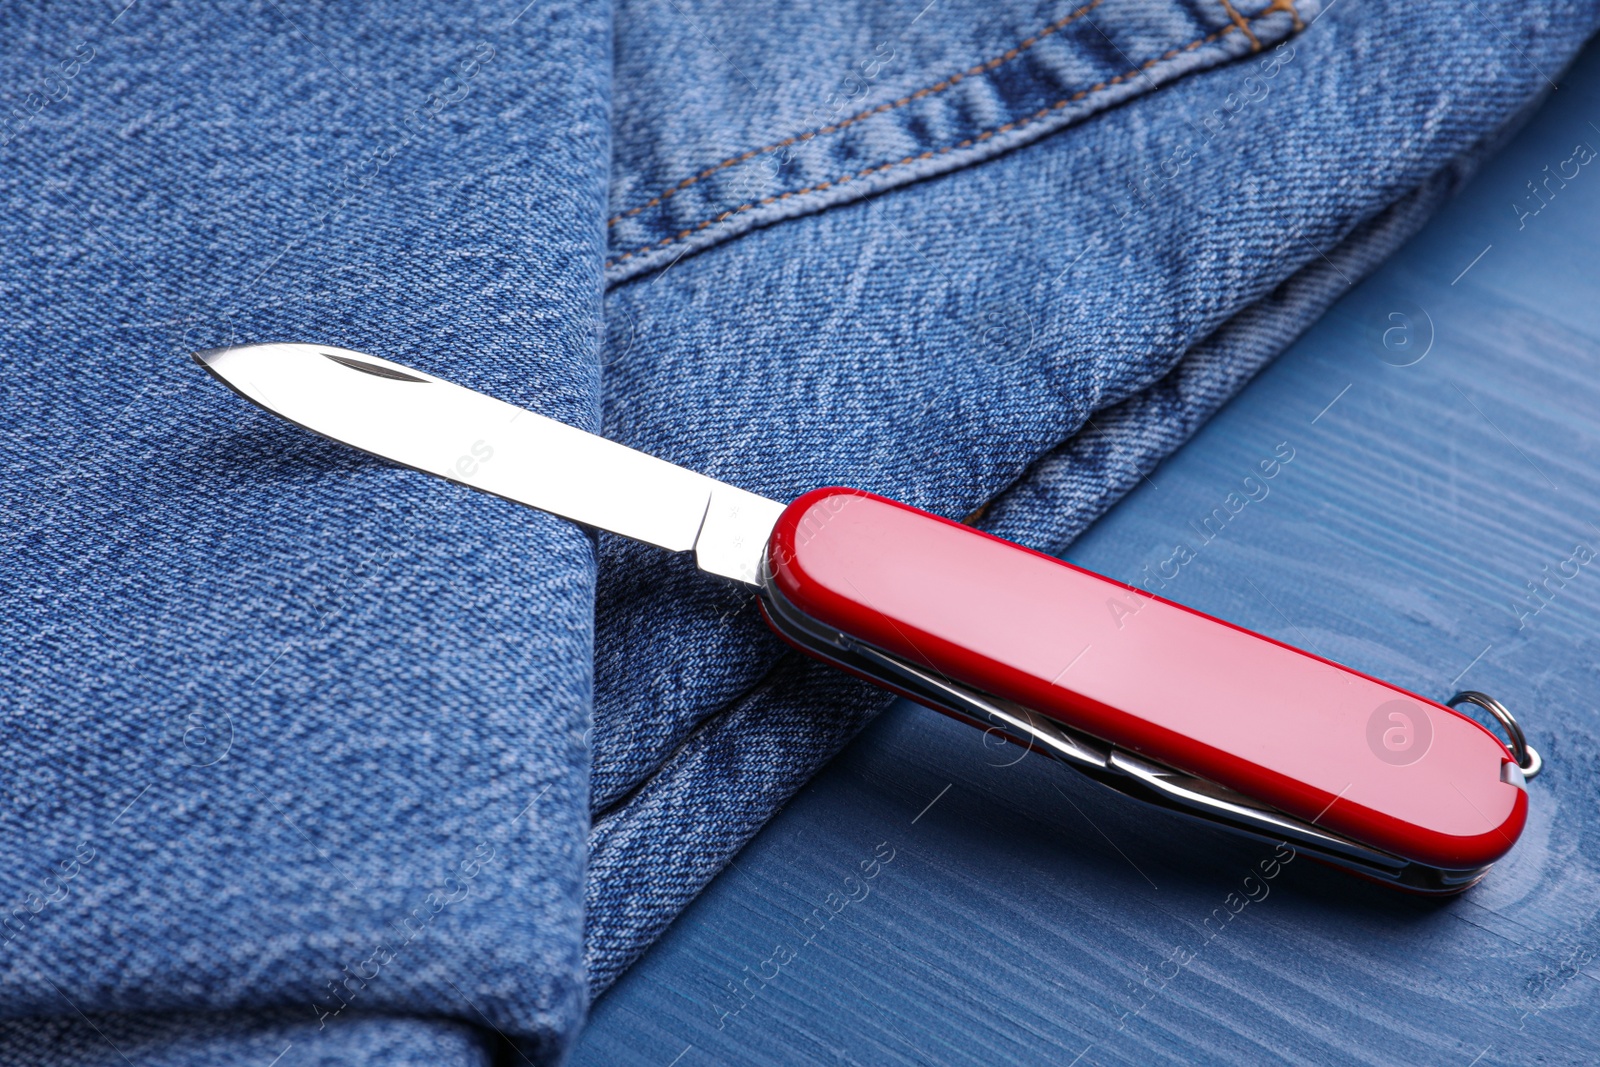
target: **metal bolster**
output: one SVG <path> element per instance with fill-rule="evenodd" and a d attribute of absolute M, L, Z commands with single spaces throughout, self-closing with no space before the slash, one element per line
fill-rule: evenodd
<path fill-rule="evenodd" d="M 763 582 L 762 593 L 770 621 L 783 635 L 819 657 L 882 682 L 937 710 L 993 731 L 1033 751 L 1042 752 L 1129 797 L 1206 824 L 1270 843 L 1285 843 L 1318 860 L 1368 878 L 1422 894 L 1445 895 L 1461 892 L 1480 881 L 1490 867 L 1460 870 L 1433 867 L 1364 845 L 1278 810 L 1231 789 L 1119 749 L 1021 705 L 975 689 L 824 626 L 799 611 L 768 582 Z"/>

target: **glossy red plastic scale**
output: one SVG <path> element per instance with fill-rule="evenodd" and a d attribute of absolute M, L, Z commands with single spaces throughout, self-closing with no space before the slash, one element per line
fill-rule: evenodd
<path fill-rule="evenodd" d="M 924 669 L 962 687 L 1020 705 L 1117 748 L 1248 796 L 1306 823 L 1421 864 L 1455 871 L 1485 867 L 1513 847 L 1526 819 L 1527 797 L 1522 773 L 1508 748 L 1483 726 L 1449 708 L 1327 660 L 1151 594 L 937 516 L 861 491 L 824 487 L 800 497 L 783 512 L 767 546 L 768 595 L 804 617 L 810 626 Z M 801 647 L 836 661 L 813 641 Z"/>

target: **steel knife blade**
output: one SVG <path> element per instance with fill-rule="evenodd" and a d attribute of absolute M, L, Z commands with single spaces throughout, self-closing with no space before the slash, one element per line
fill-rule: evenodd
<path fill-rule="evenodd" d="M 674 551 L 694 550 L 701 570 L 741 582 L 757 585 L 762 553 L 783 505 L 596 435 L 414 369 L 351 350 L 301 343 L 274 343 L 215 349 L 197 353 L 193 358 L 238 395 L 303 428 L 361 451 L 584 524 Z"/>

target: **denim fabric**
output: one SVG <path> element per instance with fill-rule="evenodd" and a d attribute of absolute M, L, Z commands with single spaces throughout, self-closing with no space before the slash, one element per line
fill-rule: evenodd
<path fill-rule="evenodd" d="M 556 520 L 353 454 L 244 406 L 185 361 L 189 350 L 248 340 L 318 340 L 401 360 L 779 498 L 842 481 L 958 517 L 991 502 L 983 521 L 1028 543 L 1060 547 L 1413 227 L 1594 28 L 1593 5 L 1114 0 L 1057 7 L 1037 4 L 625 5 L 615 20 L 604 5 L 388 3 L 355 9 L 258 0 L 200 10 L 168 0 L 13 7 L 0 14 L 0 345 L 6 454 L 0 558 L 0 953 L 0 1063 L 555 1062 L 578 1025 L 587 993 L 606 987 L 795 788 L 883 702 L 878 692 L 782 652 L 742 591 L 700 577 L 686 561 Z"/>
<path fill-rule="evenodd" d="M 223 1016 L 197 1014 L 60 1016 L 9 1024 L 0 1060 L 10 1067 L 77 1067 L 82 1064 L 159 1065 L 166 1067 L 215 1067 L 226 1064 L 252 1064 L 261 1067 L 280 1067 L 288 1062 L 306 1067 L 344 1067 L 351 1064 L 425 1064 L 429 1067 L 485 1067 L 494 1062 L 498 1051 L 494 1034 L 480 1026 L 418 1018 L 353 1017 L 347 1025 L 321 1030 L 298 1010 L 279 1012 L 254 1012 Z"/>
<path fill-rule="evenodd" d="M 619 281 L 777 219 L 792 217 L 986 160 L 1189 74 L 1241 56 L 1260 54 L 1319 14 L 1320 0 L 1253 0 L 1159 3 L 1142 0 L 1080 0 L 1070 3 L 953 0 L 849 5 L 807 0 L 758 19 L 739 4 L 697 8 L 678 19 L 654 18 L 652 5 L 624 6 L 619 14 L 616 152 L 610 198 L 608 280 Z M 716 122 L 683 122 L 683 114 L 716 114 Z"/>
<path fill-rule="evenodd" d="M 854 485 L 959 518 L 987 505 L 986 526 L 1028 544 L 1059 550 L 1419 223 L 1554 79 L 1600 18 L 1594 5 L 1339 3 L 1286 42 L 1189 76 L 996 158 L 877 196 L 852 181 L 849 197 L 693 256 L 651 258 L 657 271 L 630 276 L 632 260 L 610 268 L 605 426 L 617 438 L 782 500 L 824 483 Z M 685 563 L 602 537 L 594 785 L 587 947 L 593 989 L 603 990 L 790 794 L 886 700 L 881 694 L 796 659 L 761 629 L 745 594 L 700 582 Z M 742 19 L 695 8 L 704 55 L 681 69 L 738 63 L 758 88 L 766 81 L 739 47 Z M 740 154 L 721 142 L 693 161 L 632 166 L 659 188 L 668 173 L 691 177 Z M 683 135 L 639 133 L 618 122 L 620 159 Z M 619 72 L 650 67 L 657 82 L 672 72 L 629 55 L 627 29 L 619 31 Z M 613 264 L 637 245 L 618 223 L 609 242 Z M 626 174 L 613 185 L 612 210 L 637 201 Z M 738 211 L 743 192 L 717 189 L 711 209 Z M 747 85 L 729 75 L 726 109 L 739 113 Z M 661 106 L 706 95 L 703 77 Z M 937 149 L 943 128 L 931 123 L 917 147 Z M 800 187 L 814 178 L 780 168 L 776 181 Z M 856 145 L 854 167 L 888 161 Z"/>
<path fill-rule="evenodd" d="M 291 1042 L 278 1067 L 332 1059 L 425 1064 L 479 1062 L 491 1027 L 515 1038 L 531 1059 L 552 1060 L 576 1030 L 586 1001 L 580 929 L 587 815 L 594 557 L 592 537 L 564 522 L 375 462 L 246 406 L 188 362 L 188 352 L 244 339 L 318 340 L 399 358 L 579 425 L 597 426 L 597 357 L 609 100 L 610 12 L 600 4 L 436 5 L 303 6 L 270 0 L 200 8 L 174 1 L 8 5 L 1 16 L 0 337 L 6 443 L 0 625 L 0 850 L 0 1017 L 55 1016 L 54 1022 L 0 1025 L 0 1063 L 103 1061 L 153 1063 L 269 1061 Z M 274 1013 L 244 1026 L 232 1014 L 244 1009 Z"/>

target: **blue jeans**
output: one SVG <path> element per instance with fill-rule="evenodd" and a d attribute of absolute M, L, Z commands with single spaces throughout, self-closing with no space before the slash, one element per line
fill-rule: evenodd
<path fill-rule="evenodd" d="M 474 1063 L 559 1060 L 585 1009 L 794 790 L 885 702 L 882 693 L 783 652 L 742 591 L 700 577 L 688 562 L 352 454 L 243 405 L 185 361 L 188 351 L 249 340 L 320 340 L 407 362 L 782 500 L 826 482 L 855 485 L 1059 550 L 1423 219 L 1542 92 L 1597 24 L 1594 4 L 1445 4 L 1089 0 L 1069 7 L 965 0 L 782 6 L 387 3 L 359 11 L 268 2 L 213 11 L 139 0 L 15 7 L 0 15 L 0 291 L 7 460 L 0 574 L 0 849 L 0 1063 Z"/>

